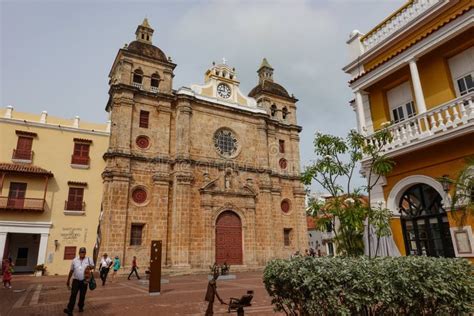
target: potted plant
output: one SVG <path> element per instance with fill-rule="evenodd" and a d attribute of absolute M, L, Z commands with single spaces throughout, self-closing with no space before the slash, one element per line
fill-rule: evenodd
<path fill-rule="evenodd" d="M 36 265 L 34 268 L 34 272 L 35 276 L 41 276 L 45 274 L 47 268 L 46 267 L 44 264 L 39 264 L 41 265 Z"/>

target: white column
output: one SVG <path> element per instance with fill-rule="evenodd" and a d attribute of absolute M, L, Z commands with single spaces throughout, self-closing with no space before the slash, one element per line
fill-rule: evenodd
<path fill-rule="evenodd" d="M 7 232 L 0 232 L 0 258 L 3 259 L 3 256 L 6 244 Z"/>
<path fill-rule="evenodd" d="M 45 263 L 47 246 L 48 238 L 49 234 L 47 233 L 41 233 L 41 236 L 40 241 L 38 254 L 37 265 L 43 264 Z"/>
<path fill-rule="evenodd" d="M 364 109 L 362 95 L 361 91 L 356 91 L 355 93 L 356 111 L 358 119 L 359 128 L 359 132 L 361 133 L 365 133 L 365 126 L 366 126 Z"/>
<path fill-rule="evenodd" d="M 417 115 L 418 114 L 426 112 L 426 106 L 419 75 L 417 67 L 416 61 L 417 60 L 413 59 L 409 61 L 409 65 L 411 76 L 412 81 L 415 94 L 415 98 L 417 106 L 418 111 Z"/>

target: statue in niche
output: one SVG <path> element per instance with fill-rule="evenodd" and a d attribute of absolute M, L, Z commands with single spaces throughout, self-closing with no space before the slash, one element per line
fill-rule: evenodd
<path fill-rule="evenodd" d="M 224 177 L 224 185 L 225 189 L 231 189 L 231 172 L 227 171 Z"/>

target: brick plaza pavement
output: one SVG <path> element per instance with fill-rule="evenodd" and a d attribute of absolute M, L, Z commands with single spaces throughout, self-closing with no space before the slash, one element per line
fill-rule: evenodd
<path fill-rule="evenodd" d="M 162 277 L 169 280 L 169 284 L 162 284 L 160 296 L 149 296 L 147 281 L 133 279 L 129 281 L 122 276 L 113 283 L 107 283 L 104 288 L 99 279 L 97 290 L 87 292 L 85 309 L 84 313 L 79 313 L 76 307 L 73 315 L 128 315 L 132 316 L 151 315 L 203 315 L 207 306 L 204 298 L 207 286 L 207 275 L 187 275 L 189 276 Z M 63 310 L 67 304 L 70 293 L 65 284 L 66 277 L 54 276 L 40 277 L 15 275 L 12 284 L 12 290 L 0 289 L 0 316 L 35 315 L 64 315 Z M 217 281 L 219 295 L 226 301 L 231 297 L 239 297 L 251 289 L 255 292 L 252 306 L 245 309 L 245 313 L 249 315 L 274 315 L 271 300 L 266 291 L 262 282 L 262 272 L 244 272 L 236 273 L 238 279 Z M 236 313 L 227 314 L 226 306 L 215 302 L 214 307 L 214 315 L 236 315 Z"/>

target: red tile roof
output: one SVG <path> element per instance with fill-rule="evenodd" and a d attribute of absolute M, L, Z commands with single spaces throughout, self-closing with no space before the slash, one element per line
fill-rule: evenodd
<path fill-rule="evenodd" d="M 0 163 L 0 171 L 10 173 L 23 173 L 27 174 L 46 175 L 52 177 L 54 176 L 52 172 L 39 167 L 27 164 L 22 164 L 4 163 Z"/>
<path fill-rule="evenodd" d="M 310 229 L 316 229 L 314 219 L 312 216 L 308 216 L 306 217 L 307 223 L 307 228 Z"/>

